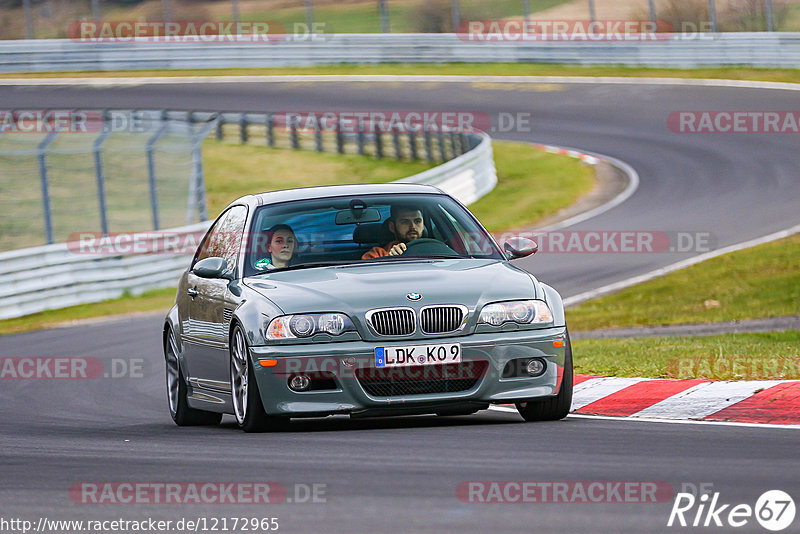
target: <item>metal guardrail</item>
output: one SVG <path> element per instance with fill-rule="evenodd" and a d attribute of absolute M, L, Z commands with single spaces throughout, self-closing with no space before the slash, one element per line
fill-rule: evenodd
<path fill-rule="evenodd" d="M 0 72 L 27 72 L 242 68 L 320 65 L 346 63 L 362 64 L 395 62 L 404 63 L 480 63 L 513 62 L 561 63 L 587 65 L 608 64 L 662 67 L 687 67 L 733 65 L 800 68 L 800 33 L 778 32 L 752 32 L 748 33 L 709 33 L 660 35 L 656 40 L 630 41 L 615 40 L 593 41 L 567 40 L 470 42 L 464 35 L 450 34 L 330 34 L 263 42 L 156 42 L 143 40 L 130 42 L 90 43 L 67 40 L 24 40 L 0 42 Z"/>
<path fill-rule="evenodd" d="M 94 239 L 88 250 L 81 250 L 81 243 L 57 244 L 0 253 L 0 319 L 18 317 L 42 311 L 115 298 L 127 293 L 136 295 L 151 289 L 175 286 L 195 248 L 189 246 L 181 253 L 160 253 L 145 245 L 146 252 L 125 254 L 103 253 L 103 241 Z M 290 127 L 287 132 L 292 148 L 310 147 L 312 140 L 315 151 L 329 146 L 339 152 L 359 152 L 376 155 L 383 145 L 392 146 L 382 155 L 404 159 L 441 158 L 446 163 L 399 181 L 435 184 L 467 205 L 493 189 L 497 183 L 490 137 L 484 134 L 474 133 L 453 135 L 435 133 L 430 136 L 420 135 L 412 141 L 404 134 L 405 141 L 401 144 L 396 132 L 330 135 L 331 132 L 293 133 Z M 272 116 L 264 114 L 226 114 L 215 115 L 222 126 L 216 131 L 223 136 L 228 128 L 225 124 L 234 126 L 240 140 L 254 142 L 258 139 L 253 131 L 257 125 L 264 127 L 264 142 L 277 144 L 275 135 L 270 136 L 267 124 L 280 124 L 279 120 L 268 121 Z M 207 221 L 198 224 L 164 231 L 158 234 L 163 245 L 165 234 L 179 243 L 198 243 L 211 223 Z M 154 232 L 127 235 L 125 245 L 135 250 L 133 241 L 151 242 Z M 199 120 L 212 115 L 198 112 L 193 115 Z M 109 241 L 109 249 L 119 251 L 113 244 Z M 411 145 L 419 147 L 415 152 L 410 149 Z M 387 135 L 392 141 L 381 141 Z"/>

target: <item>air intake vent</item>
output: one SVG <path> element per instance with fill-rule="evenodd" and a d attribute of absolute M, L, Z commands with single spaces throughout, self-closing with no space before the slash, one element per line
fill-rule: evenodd
<path fill-rule="evenodd" d="M 434 306 L 424 308 L 421 312 L 421 327 L 423 332 L 428 334 L 453 332 L 459 329 L 465 316 L 465 310 L 458 306 Z"/>
<path fill-rule="evenodd" d="M 403 308 L 372 311 L 367 314 L 367 319 L 377 334 L 384 336 L 404 336 L 413 334 L 415 331 L 415 317 L 413 309 Z"/>

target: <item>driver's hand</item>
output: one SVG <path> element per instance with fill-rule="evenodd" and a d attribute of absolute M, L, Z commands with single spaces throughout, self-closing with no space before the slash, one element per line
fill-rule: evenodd
<path fill-rule="evenodd" d="M 389 250 L 388 255 L 393 256 L 401 255 L 405 252 L 407 248 L 406 244 L 401 242 L 395 245 Z"/>

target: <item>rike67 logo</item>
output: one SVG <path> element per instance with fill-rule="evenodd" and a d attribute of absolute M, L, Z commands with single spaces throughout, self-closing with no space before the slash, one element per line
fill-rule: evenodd
<path fill-rule="evenodd" d="M 752 524 L 754 519 L 761 527 L 770 531 L 781 531 L 788 528 L 794 521 L 796 510 L 795 504 L 791 496 L 782 490 L 769 490 L 760 495 L 754 505 L 746 503 L 724 503 L 720 496 L 720 492 L 701 491 L 681 492 L 677 494 L 667 523 L 668 527 L 676 526 L 685 527 L 715 527 L 738 528 Z M 705 489 L 711 484 L 701 484 L 701 488 Z M 682 489 L 687 489 L 685 484 Z M 698 498 L 697 493 L 701 493 Z"/>

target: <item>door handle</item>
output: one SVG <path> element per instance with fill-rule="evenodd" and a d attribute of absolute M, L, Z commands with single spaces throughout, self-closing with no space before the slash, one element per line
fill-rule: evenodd
<path fill-rule="evenodd" d="M 197 297 L 199 294 L 198 290 L 196 288 L 191 288 L 187 289 L 187 293 L 193 298 Z"/>

